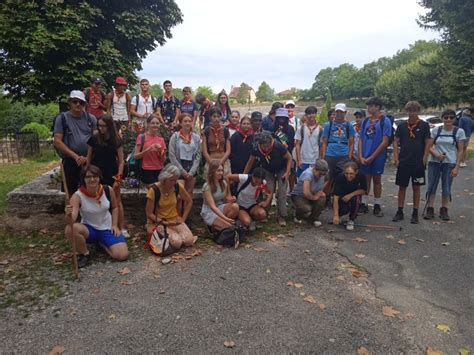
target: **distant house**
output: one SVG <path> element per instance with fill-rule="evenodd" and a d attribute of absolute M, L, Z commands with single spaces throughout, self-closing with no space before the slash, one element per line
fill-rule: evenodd
<path fill-rule="evenodd" d="M 247 97 L 250 97 L 250 103 L 255 103 L 256 101 L 256 94 L 253 88 L 249 86 L 247 86 Z M 240 86 L 233 86 L 232 84 L 231 89 L 229 95 L 228 94 L 229 98 L 237 100 L 239 90 Z"/>
<path fill-rule="evenodd" d="M 286 99 L 291 99 L 296 100 L 298 95 L 297 94 L 297 89 L 295 88 L 291 88 L 277 93 L 277 96 Z"/>

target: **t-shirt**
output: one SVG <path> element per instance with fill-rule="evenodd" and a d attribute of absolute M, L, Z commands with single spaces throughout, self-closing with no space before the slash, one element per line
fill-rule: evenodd
<path fill-rule="evenodd" d="M 95 116 L 82 112 L 80 118 L 73 117 L 71 113 L 72 112 L 68 111 L 57 116 L 55 120 L 54 134 L 59 133 L 64 135 L 63 142 L 74 152 L 82 156 L 86 156 L 88 148 L 87 142 L 92 135 L 93 130 L 97 129 L 97 121 Z M 61 115 L 65 114 L 66 120 L 67 132 L 64 134 Z M 87 115 L 91 116 L 89 121 Z"/>
<path fill-rule="evenodd" d="M 425 141 L 430 138 L 430 130 L 429 125 L 427 122 L 420 120 L 417 125 L 413 130 L 416 138 L 410 138 L 408 127 L 408 122 L 404 121 L 399 124 L 394 136 L 400 140 L 399 145 L 400 149 L 399 156 L 399 162 L 411 165 L 418 165 L 422 164 L 425 147 Z"/>
<path fill-rule="evenodd" d="M 326 150 L 325 155 L 330 157 L 334 157 L 349 156 L 349 149 L 348 142 L 350 137 L 354 137 L 355 132 L 353 127 L 350 123 L 346 121 L 340 122 L 333 121 L 332 123 L 328 122 L 324 125 L 323 136 L 327 138 L 327 146 Z M 349 130 L 349 137 L 347 137 L 347 133 Z M 331 133 L 329 131 L 331 125 Z"/>
<path fill-rule="evenodd" d="M 357 128 L 355 122 L 353 125 L 355 133 L 354 136 L 354 147 L 353 149 L 354 155 L 358 160 L 358 148 L 359 144 L 360 134 L 359 132 L 361 127 Z"/>
<path fill-rule="evenodd" d="M 302 125 L 296 132 L 295 136 L 295 140 L 299 140 L 301 142 L 303 135 L 303 141 L 300 149 L 301 153 L 301 160 L 303 164 L 314 164 L 316 160 L 319 156 L 319 145 L 320 137 L 322 129 L 319 125 L 315 126 L 310 129 L 307 125 Z"/>
<path fill-rule="evenodd" d="M 216 206 L 218 206 L 224 203 L 223 198 L 224 200 L 225 194 L 225 190 L 221 189 L 220 184 L 217 184 L 216 191 L 212 194 L 211 189 L 208 183 L 207 182 L 203 184 L 202 191 L 203 192 L 211 192 L 214 201 Z M 210 207 L 209 206 L 204 198 L 203 200 L 203 204 L 208 207 Z M 224 182 L 224 187 L 226 184 L 224 180 Z"/>
<path fill-rule="evenodd" d="M 229 158 L 231 165 L 231 169 L 232 173 L 243 173 L 244 169 L 253 149 L 254 135 L 247 136 L 245 143 L 243 140 L 243 136 L 240 132 L 236 132 L 230 139 L 231 147 L 231 152 Z"/>
<path fill-rule="evenodd" d="M 462 128 L 464 131 L 467 138 L 468 139 L 469 139 L 472 133 L 474 126 L 474 119 L 469 116 L 462 116 L 459 121 L 459 128 Z"/>
<path fill-rule="evenodd" d="M 281 129 L 281 127 L 275 130 L 273 135 L 290 153 L 291 154 L 293 150 L 294 146 L 294 139 L 295 133 L 294 128 L 290 125 L 287 126 Z"/>
<path fill-rule="evenodd" d="M 273 148 L 270 153 L 267 157 L 262 153 L 257 145 L 252 151 L 251 155 L 259 159 L 261 167 L 269 172 L 273 174 L 286 170 L 287 161 L 284 157 L 288 151 L 280 142 L 274 141 Z"/>
<path fill-rule="evenodd" d="M 198 110 L 198 106 L 195 101 L 187 102 L 183 102 L 182 100 L 181 105 L 181 112 L 183 113 L 187 113 L 191 115 L 194 119 L 194 115 Z"/>
<path fill-rule="evenodd" d="M 325 182 L 325 176 L 316 177 L 313 172 L 313 168 L 310 167 L 303 171 L 303 172 L 298 179 L 297 183 L 292 191 L 292 195 L 300 196 L 304 196 L 303 187 L 304 181 L 310 181 L 310 192 L 314 193 L 323 189 Z"/>
<path fill-rule="evenodd" d="M 296 116 L 291 117 L 293 118 L 289 118 L 289 123 L 294 129 L 296 132 L 300 127 L 300 118 Z"/>
<path fill-rule="evenodd" d="M 145 138 L 144 143 L 143 150 L 145 150 L 153 144 L 158 143 L 164 149 L 164 153 L 156 151 L 150 151 L 144 154 L 142 158 L 142 168 L 146 170 L 161 170 L 166 157 L 166 144 L 164 140 L 161 136 L 153 136 L 148 133 L 145 133 Z M 142 138 L 140 133 L 136 140 L 136 145 L 140 147 Z"/>
<path fill-rule="evenodd" d="M 248 208 L 257 203 L 257 198 L 256 193 L 259 186 L 252 186 L 251 181 L 239 194 L 237 197 L 237 201 L 238 205 L 243 207 Z M 239 183 L 237 189 L 238 192 L 241 187 L 249 178 L 249 174 L 239 174 Z M 263 185 L 265 185 L 267 181 L 263 180 Z"/>
<path fill-rule="evenodd" d="M 106 141 L 104 145 L 99 144 L 96 136 L 92 136 L 88 141 L 87 144 L 92 147 L 92 155 L 91 164 L 96 166 L 100 168 L 103 176 L 106 183 L 110 183 L 111 178 L 118 173 L 117 148 L 121 146 L 121 141 L 118 142 L 118 147 L 113 147 L 110 141 Z"/>
<path fill-rule="evenodd" d="M 172 192 L 167 196 L 160 191 L 160 199 L 157 206 L 156 210 L 154 212 L 159 219 L 163 219 L 171 221 L 175 219 L 179 216 L 177 209 L 177 201 L 176 194 L 174 188 L 173 188 Z M 155 192 L 153 188 L 149 188 L 147 193 L 146 198 L 150 200 L 154 201 L 155 197 Z M 182 189 L 181 184 L 179 186 L 180 193 Z"/>
<path fill-rule="evenodd" d="M 334 195 L 341 197 L 360 189 L 367 190 L 367 186 L 366 177 L 361 173 L 359 171 L 355 178 L 350 183 L 347 179 L 345 175 L 341 173 L 335 178 L 334 187 Z"/>
<path fill-rule="evenodd" d="M 140 94 L 138 96 L 138 105 L 137 102 L 137 95 L 134 95 L 131 100 L 131 105 L 135 105 L 136 107 L 135 111 L 140 114 L 142 114 L 146 113 L 151 114 L 154 112 L 152 95 L 150 95 L 145 98 Z"/>
<path fill-rule="evenodd" d="M 263 118 L 262 125 L 262 129 L 268 131 L 272 132 L 274 127 L 274 120 L 269 116 L 267 116 Z"/>
<path fill-rule="evenodd" d="M 86 111 L 93 115 L 97 118 L 101 118 L 104 114 L 104 110 L 99 106 L 100 103 L 104 104 L 105 94 L 99 90 L 97 92 L 90 89 L 88 89 L 83 92 L 88 100 L 87 104 Z"/>
<path fill-rule="evenodd" d="M 129 95 L 126 93 L 122 93 L 121 97 L 115 92 L 112 96 L 111 112 L 113 117 L 114 121 L 128 121 L 127 96 Z"/>
<path fill-rule="evenodd" d="M 442 125 L 442 127 L 440 136 L 436 140 L 435 146 L 433 147 L 437 154 L 441 154 L 445 153 L 446 157 L 443 161 L 443 163 L 452 164 L 456 164 L 457 147 L 456 144 L 453 144 L 453 131 L 446 131 Z M 463 129 L 458 128 L 456 135 L 456 142 L 466 139 L 465 133 Z M 437 134 L 439 127 L 436 127 L 431 130 L 431 138 L 434 140 Z M 439 160 L 433 157 L 430 153 L 429 160 L 431 162 L 439 162 Z"/>
<path fill-rule="evenodd" d="M 173 96 L 167 97 L 164 95 L 157 99 L 157 101 L 156 105 L 160 110 L 161 115 L 164 120 L 167 124 L 171 123 L 174 119 L 176 115 L 176 110 L 181 108 L 181 101 L 175 97 Z"/>
<path fill-rule="evenodd" d="M 374 124 L 371 124 L 371 118 L 366 118 L 362 123 L 360 133 L 360 138 L 359 138 L 362 142 L 362 152 L 360 152 L 363 158 L 368 158 L 377 148 L 382 142 L 384 136 L 390 137 L 392 133 L 392 127 L 391 120 L 384 116 L 380 119 L 377 119 Z M 377 158 L 384 159 L 386 155 L 386 149 L 381 152 Z M 384 119 L 383 133 L 382 131 L 381 120 Z"/>

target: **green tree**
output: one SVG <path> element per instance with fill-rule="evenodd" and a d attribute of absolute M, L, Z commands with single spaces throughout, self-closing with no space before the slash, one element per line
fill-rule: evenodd
<path fill-rule="evenodd" d="M 249 99 L 249 91 L 250 87 L 249 85 L 245 83 L 241 83 L 237 95 L 237 102 L 241 104 L 245 104 L 248 103 Z"/>
<path fill-rule="evenodd" d="M 152 96 L 158 97 L 162 96 L 164 91 L 163 90 L 161 86 L 161 84 L 154 84 L 150 86 L 150 92 Z"/>
<path fill-rule="evenodd" d="M 173 95 L 178 99 L 181 100 L 183 96 L 182 93 L 182 88 L 173 88 L 172 93 L 173 91 Z"/>
<path fill-rule="evenodd" d="M 331 92 L 328 89 L 327 93 L 325 93 L 326 98 L 325 102 L 321 108 L 321 109 L 320 113 L 318 117 L 318 122 L 321 124 L 323 124 L 328 121 L 328 111 L 332 106 L 333 104 Z"/>
<path fill-rule="evenodd" d="M 260 85 L 256 93 L 256 97 L 259 102 L 267 102 L 272 101 L 274 94 L 275 96 L 275 92 L 264 80 Z"/>
<path fill-rule="evenodd" d="M 194 96 L 200 93 L 201 94 L 202 94 L 208 98 L 212 101 L 214 100 L 216 95 L 214 93 L 211 87 L 205 86 L 201 86 L 197 87 L 194 93 Z"/>
<path fill-rule="evenodd" d="M 92 74 L 103 77 L 107 83 L 111 84 L 117 75 L 126 77 L 129 83 L 134 84 L 137 80 L 134 70 L 141 69 L 141 62 L 148 52 L 165 43 L 171 36 L 171 28 L 182 22 L 182 13 L 173 0 L 144 0 L 110 1 L 84 0 L 80 1 L 45 0 L 4 0 L 0 4 L 0 79 L 9 95 L 15 99 L 23 99 L 33 102 L 49 102 L 56 101 L 71 90 L 81 88 L 87 85 Z"/>
<path fill-rule="evenodd" d="M 42 139 L 46 139 L 51 137 L 50 127 L 46 126 L 46 125 L 35 122 L 30 122 L 22 127 L 21 131 L 33 130 L 37 132 L 39 138 Z"/>

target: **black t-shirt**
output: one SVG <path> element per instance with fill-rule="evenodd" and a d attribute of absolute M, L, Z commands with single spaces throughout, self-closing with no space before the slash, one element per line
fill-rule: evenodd
<path fill-rule="evenodd" d="M 282 171 L 286 169 L 287 161 L 284 157 L 288 151 L 281 143 L 275 141 L 273 148 L 270 154 L 269 153 L 268 162 L 263 154 L 259 150 L 258 146 L 254 148 L 252 152 L 252 156 L 254 156 L 259 159 L 261 167 L 271 173 L 277 173 Z"/>
<path fill-rule="evenodd" d="M 87 144 L 92 147 L 92 155 L 91 164 L 96 166 L 100 168 L 102 172 L 103 178 L 103 182 L 110 185 L 113 183 L 112 177 L 118 173 L 117 148 L 121 146 L 121 141 L 118 142 L 118 147 L 114 147 L 108 140 L 105 145 L 99 144 L 96 136 L 92 136 L 88 141 Z"/>
<path fill-rule="evenodd" d="M 244 143 L 243 139 L 243 135 L 239 132 L 235 132 L 232 136 L 230 140 L 231 146 L 231 153 L 229 157 L 231 165 L 231 170 L 233 174 L 243 174 L 246 164 L 251 154 L 253 149 L 254 135 L 249 135 Z"/>
<path fill-rule="evenodd" d="M 361 173 L 359 171 L 355 178 L 350 183 L 347 179 L 345 175 L 341 173 L 335 178 L 334 187 L 334 195 L 341 197 L 360 189 L 367 190 L 367 186 L 366 177 Z"/>
<path fill-rule="evenodd" d="M 400 149 L 399 154 L 399 162 L 411 165 L 418 165 L 422 163 L 426 140 L 430 138 L 430 131 L 429 124 L 424 121 L 420 121 L 414 130 L 415 138 L 411 138 L 410 139 L 407 120 L 398 125 L 395 135 L 400 140 L 399 145 Z"/>

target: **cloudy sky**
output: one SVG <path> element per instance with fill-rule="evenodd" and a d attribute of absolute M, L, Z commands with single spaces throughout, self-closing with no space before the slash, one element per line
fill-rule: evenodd
<path fill-rule="evenodd" d="M 192 86 L 211 86 L 215 92 L 245 82 L 257 89 L 263 79 L 279 92 L 291 87 L 309 88 L 320 69 L 337 66 L 343 63 L 351 63 L 359 67 L 382 56 L 390 56 L 417 40 L 439 38 L 438 33 L 421 29 L 416 22 L 417 16 L 425 11 L 413 0 L 290 0 L 207 0 L 203 1 L 189 0 L 175 0 L 185 16 L 183 23 L 172 29 L 173 37 L 167 44 L 150 53 L 143 63 L 143 69 L 138 76 L 149 78 L 152 84 L 171 79 L 175 87 Z"/>

